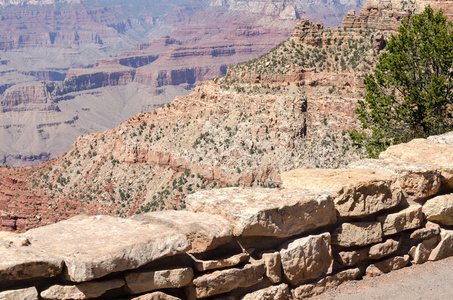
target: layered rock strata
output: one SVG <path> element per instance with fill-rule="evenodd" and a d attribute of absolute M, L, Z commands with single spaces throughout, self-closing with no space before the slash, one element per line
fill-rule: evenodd
<path fill-rule="evenodd" d="M 434 174 L 440 174 L 449 168 L 449 162 L 428 157 L 429 151 L 445 146 L 452 150 L 452 145 L 425 140 L 416 140 L 387 150 L 380 160 L 356 163 L 348 169 L 301 169 L 283 173 L 282 178 L 284 188 L 229 188 L 194 193 L 187 198 L 187 210 L 149 213 L 126 219 L 106 216 L 78 216 L 65 221 L 31 230 L 23 234 L 7 233 L 0 235 L 0 297 L 8 299 L 95 299 L 99 297 L 121 299 L 200 299 L 211 297 L 242 299 L 255 299 L 259 297 L 278 299 L 300 299 L 319 294 L 344 282 L 364 276 L 375 276 L 410 265 L 453 256 L 453 232 L 451 228 L 452 189 L 448 180 L 440 180 L 441 187 L 436 191 L 423 194 L 426 189 L 422 184 L 413 185 L 412 194 L 405 187 L 413 169 L 415 179 L 420 176 L 420 166 Z M 377 168 L 393 162 L 395 153 L 405 153 L 389 171 Z M 445 142 L 450 137 L 450 133 L 433 139 Z M 406 195 L 421 195 L 415 199 L 406 199 Z M 424 147 L 413 147 L 412 143 L 423 143 Z M 377 171 L 362 170 L 373 166 Z M 425 183 L 432 186 L 432 180 Z"/>

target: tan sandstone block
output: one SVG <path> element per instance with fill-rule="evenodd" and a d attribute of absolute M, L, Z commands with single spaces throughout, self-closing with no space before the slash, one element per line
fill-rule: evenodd
<path fill-rule="evenodd" d="M 377 218 L 382 224 L 383 233 L 385 236 L 390 235 L 406 230 L 412 229 L 419 228 L 424 220 L 422 210 L 422 205 L 415 204 L 399 212 L 385 215 L 378 216 Z"/>
<path fill-rule="evenodd" d="M 361 274 L 360 269 L 356 268 L 354 269 L 350 269 L 342 271 L 334 275 L 326 277 L 322 279 L 315 283 L 302 285 L 294 289 L 292 293 L 293 295 L 293 299 L 305 299 L 322 293 L 329 289 L 331 289 L 338 286 L 342 283 L 346 281 L 355 280 Z"/>
<path fill-rule="evenodd" d="M 54 285 L 43 291 L 42 291 L 40 295 L 42 299 L 47 300 L 55 300 L 88 299 L 97 298 L 103 296 L 108 290 L 118 289 L 124 286 L 125 282 L 121 279 L 114 279 L 112 280 L 87 282 L 75 285 Z"/>
<path fill-rule="evenodd" d="M 399 240 L 391 239 L 387 239 L 385 242 L 374 245 L 369 248 L 368 254 L 368 258 L 375 260 L 378 260 L 393 253 L 397 251 L 400 245 L 400 241 Z"/>
<path fill-rule="evenodd" d="M 441 169 L 441 179 L 442 183 L 449 188 L 453 188 L 453 147 L 449 145 L 438 143 L 423 139 L 415 139 L 407 143 L 390 146 L 387 150 L 381 153 L 379 157 L 381 159 L 394 159 L 406 161 L 411 163 L 418 162 L 429 164 Z"/>
<path fill-rule="evenodd" d="M 277 283 L 281 282 L 282 278 L 282 268 L 281 257 L 279 252 L 275 252 L 271 253 L 264 253 L 262 256 L 263 259 L 266 267 L 266 275 L 269 280 L 273 283 Z"/>
<path fill-rule="evenodd" d="M 193 282 L 196 298 L 200 298 L 207 297 L 224 293 L 234 290 L 241 287 L 248 287 L 256 284 L 262 281 L 265 271 L 265 267 L 264 263 L 258 263 L 256 264 L 249 264 L 241 268 L 228 269 L 207 274 L 194 279 Z"/>
<path fill-rule="evenodd" d="M 396 176 L 407 200 L 412 201 L 423 199 L 434 195 L 438 192 L 441 185 L 441 170 L 432 165 L 419 162 L 409 163 L 407 161 L 391 160 L 363 159 L 349 165 L 348 167 L 354 169 L 361 169 L 376 172 L 383 172 L 390 173 Z"/>
<path fill-rule="evenodd" d="M 0 240 L 2 240 L 2 239 L 8 243 L 14 246 L 19 247 L 30 245 L 28 239 L 24 237 L 19 234 L 12 232 L 0 231 Z"/>
<path fill-rule="evenodd" d="M 332 196 L 335 204 L 335 208 L 339 217 L 364 217 L 383 210 L 397 206 L 401 201 L 402 192 L 397 182 L 397 177 L 390 173 L 378 172 L 373 172 L 365 170 L 353 169 L 300 169 L 282 173 L 283 186 L 288 189 L 306 189 L 314 193 L 327 193 Z"/>
<path fill-rule="evenodd" d="M 423 206 L 423 212 L 428 220 L 442 224 L 442 225 L 453 226 L 453 194 L 444 195 L 438 196 L 428 200 Z"/>
<path fill-rule="evenodd" d="M 289 290 L 289 288 L 287 284 L 279 284 L 281 285 L 268 287 L 245 295 L 241 300 L 258 300 L 256 299 L 265 300 L 292 300 L 291 294 Z"/>
<path fill-rule="evenodd" d="M 52 277 L 56 276 L 62 272 L 63 265 L 63 261 L 58 258 L 42 252 L 32 247 L 15 247 L 0 239 L 0 286 L 2 281 L 11 281 L 29 279 L 44 277 Z"/>
<path fill-rule="evenodd" d="M 0 299 L 5 300 L 38 300 L 38 292 L 35 287 L 31 287 L 29 288 L 13 290 L 12 290 L 0 292 Z"/>
<path fill-rule="evenodd" d="M 235 266 L 245 261 L 249 258 L 249 254 L 247 253 L 240 253 L 235 255 L 222 258 L 215 260 L 200 260 L 192 256 L 194 260 L 194 265 L 196 270 L 201 272 L 211 270 L 218 269 Z"/>
<path fill-rule="evenodd" d="M 312 235 L 290 241 L 284 243 L 280 251 L 283 270 L 286 277 L 291 284 L 296 285 L 304 280 L 316 278 L 324 274 L 328 273 L 330 267 L 333 261 L 332 257 L 332 253 L 330 245 L 331 238 L 329 233 L 325 233 L 318 235 Z"/>
<path fill-rule="evenodd" d="M 313 229 L 334 223 L 336 219 L 334 207 L 332 200 L 328 195 L 318 195 L 302 190 L 268 189 L 262 188 L 245 189 L 238 188 L 226 188 L 199 192 L 187 196 L 186 201 L 188 209 L 194 212 L 206 212 L 222 216 L 232 224 L 235 236 L 260 236 L 287 237 L 300 234 Z"/>
<path fill-rule="evenodd" d="M 451 256 L 453 256 L 453 230 L 449 230 L 441 229 L 440 239 L 441 237 L 441 239 L 439 243 L 432 251 L 429 257 L 429 260 L 438 260 Z"/>
<path fill-rule="evenodd" d="M 382 228 L 380 222 L 356 222 L 354 223 L 343 223 L 333 231 L 332 236 L 332 244 L 336 244 L 344 247 L 365 246 L 371 244 L 377 243 L 382 241 Z"/>
<path fill-rule="evenodd" d="M 176 297 L 166 294 L 162 292 L 152 292 L 154 293 L 150 293 L 136 297 L 135 297 L 130 300 L 181 300 L 181 298 Z"/>
<path fill-rule="evenodd" d="M 216 248 L 233 240 L 233 229 L 231 225 L 227 220 L 220 216 L 201 212 L 197 213 L 186 211 L 181 211 L 167 210 L 136 215 L 131 218 L 134 220 L 149 223 L 161 224 L 165 226 L 176 230 L 187 236 L 191 243 L 193 248 L 188 253 L 199 253 Z"/>
<path fill-rule="evenodd" d="M 129 294 L 138 294 L 155 290 L 169 288 L 179 288 L 188 285 L 192 281 L 194 274 L 192 268 L 178 268 L 174 269 L 162 270 L 157 271 L 141 272 L 139 271 L 130 273 L 125 276 L 126 284 L 126 288 Z"/>
<path fill-rule="evenodd" d="M 409 255 L 404 255 L 403 257 L 399 256 L 390 258 L 380 262 L 371 265 L 367 267 L 366 271 L 366 275 L 369 276 L 378 276 L 391 271 L 394 270 L 400 269 L 408 265 L 410 261 L 410 259 Z"/>
<path fill-rule="evenodd" d="M 427 239 L 440 235 L 440 226 L 437 224 L 429 221 L 425 223 L 425 227 L 418 229 L 411 233 L 410 238 L 413 239 Z"/>
<path fill-rule="evenodd" d="M 352 266 L 368 258 L 368 253 L 369 249 L 367 248 L 360 248 L 360 249 L 348 251 L 341 251 L 334 255 L 334 260 L 344 266 Z"/>
<path fill-rule="evenodd" d="M 412 247 L 409 252 L 409 254 L 412 258 L 413 259 L 413 263 L 418 264 L 422 264 L 428 261 L 430 255 L 432 250 L 433 250 L 438 243 L 438 239 L 437 237 L 433 237 L 433 238 L 426 240 L 425 240 L 416 246 Z"/>
<path fill-rule="evenodd" d="M 136 268 L 163 257 L 182 253 L 190 248 L 190 242 L 187 237 L 175 230 L 157 224 L 142 224 L 137 221 L 108 216 L 78 216 L 68 220 L 28 231 L 25 235 L 29 240 L 32 246 L 42 251 L 64 260 L 68 278 L 74 282 L 82 282 L 102 277 L 108 274 Z"/>

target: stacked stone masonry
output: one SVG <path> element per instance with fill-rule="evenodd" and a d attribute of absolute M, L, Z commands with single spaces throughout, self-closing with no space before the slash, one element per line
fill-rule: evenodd
<path fill-rule="evenodd" d="M 300 299 L 321 293 L 346 281 L 358 279 L 364 276 L 375 276 L 413 264 L 420 264 L 430 260 L 438 260 L 453 255 L 453 132 L 390 147 L 376 160 L 367 159 L 353 163 L 346 169 L 324 169 L 294 170 L 282 174 L 283 189 L 231 188 L 199 192 L 187 197 L 187 211 L 169 211 L 148 213 L 125 219 L 107 216 L 81 216 L 23 233 L 0 232 L 0 299 L 268 299 Z"/>

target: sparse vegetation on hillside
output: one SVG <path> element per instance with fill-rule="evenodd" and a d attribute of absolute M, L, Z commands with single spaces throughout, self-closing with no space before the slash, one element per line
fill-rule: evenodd
<path fill-rule="evenodd" d="M 453 125 L 452 107 L 453 103 L 453 27 L 441 10 L 436 13 L 429 5 L 423 13 L 404 20 L 398 30 L 398 35 L 394 35 L 389 41 L 385 52 L 379 57 L 379 61 L 373 74 L 365 77 L 366 95 L 365 99 L 359 102 L 358 114 L 363 126 L 363 131 L 354 130 L 350 132 L 351 137 L 359 147 L 365 148 L 370 157 L 376 157 L 384 150 L 392 144 L 402 143 L 417 137 L 426 137 L 430 135 L 443 133 L 452 129 Z"/>

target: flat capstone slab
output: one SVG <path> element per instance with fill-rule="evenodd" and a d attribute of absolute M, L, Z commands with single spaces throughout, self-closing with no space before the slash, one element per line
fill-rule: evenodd
<path fill-rule="evenodd" d="M 24 235 L 29 239 L 31 246 L 44 252 L 63 260 L 66 266 L 66 277 L 73 282 L 82 282 L 105 276 L 112 273 L 136 268 L 163 257 L 185 252 L 190 248 L 190 242 L 186 236 L 174 230 L 161 225 L 151 224 L 143 224 L 133 220 L 107 216 L 87 216 L 81 215 L 58 223 L 30 230 Z"/>

